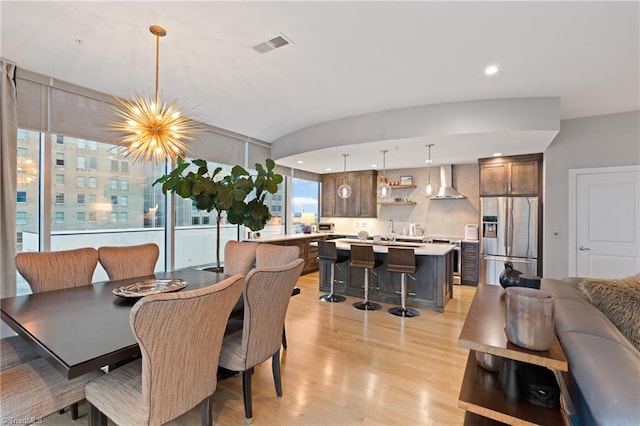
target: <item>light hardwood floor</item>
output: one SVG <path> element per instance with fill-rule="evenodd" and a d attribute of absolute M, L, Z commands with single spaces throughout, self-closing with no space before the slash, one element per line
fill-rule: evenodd
<path fill-rule="evenodd" d="M 385 310 L 393 305 L 384 304 L 381 311 L 361 312 L 350 305 L 358 299 L 348 297 L 346 302 L 330 304 L 319 302 L 318 273 L 301 276 L 299 282 L 302 292 L 291 300 L 287 316 L 286 326 L 289 349 L 282 351 L 283 398 L 276 398 L 271 371 L 271 362 L 267 361 L 256 368 L 252 380 L 254 425 L 463 425 L 465 412 L 457 407 L 457 399 L 469 350 L 458 348 L 457 342 L 466 314 L 475 291 L 473 287 L 455 286 L 453 299 L 446 305 L 444 314 L 421 309 L 419 317 L 403 319 L 389 315 Z M 214 417 L 217 425 L 245 425 L 241 377 L 235 376 L 219 382 L 215 395 Z M 73 423 L 68 412 L 62 415 L 55 414 L 44 419 L 46 425 L 81 425 L 87 423 L 86 404 L 80 406 L 81 418 Z M 200 425 L 200 414 L 197 408 L 168 424 L 173 425 Z"/>

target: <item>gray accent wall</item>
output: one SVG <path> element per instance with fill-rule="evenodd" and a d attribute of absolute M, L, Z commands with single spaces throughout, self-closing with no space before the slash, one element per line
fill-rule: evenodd
<path fill-rule="evenodd" d="M 569 224 L 569 169 L 575 169 L 634 165 L 640 165 L 640 110 L 624 113 L 565 120 L 561 121 L 561 131 L 545 152 L 544 168 L 545 178 L 544 215 L 543 276 L 549 278 L 562 278 L 568 275 L 569 250 L 568 243 Z M 560 238 L 551 238 L 554 231 L 560 231 Z"/>

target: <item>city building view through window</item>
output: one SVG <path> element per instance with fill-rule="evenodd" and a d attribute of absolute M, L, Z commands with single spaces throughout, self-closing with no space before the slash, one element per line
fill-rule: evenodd
<path fill-rule="evenodd" d="M 211 266 L 215 264 L 216 232 L 216 213 L 197 210 L 191 200 L 173 196 L 175 215 L 173 222 L 167 220 L 167 202 L 160 185 L 152 184 L 168 171 L 165 164 L 134 163 L 121 154 L 115 145 L 65 136 L 18 129 L 17 186 L 16 199 L 17 251 L 40 251 L 45 247 L 52 251 L 88 247 L 115 246 L 155 243 L 161 248 L 156 270 Z M 319 183 L 296 178 L 284 180 L 275 194 L 267 194 L 265 199 L 273 219 L 260 232 L 261 238 L 285 234 L 289 208 L 292 232 L 304 232 L 303 219 L 317 221 L 319 208 Z M 249 233 L 243 227 L 227 223 L 223 214 L 220 224 L 221 248 L 227 241 L 245 238 Z M 173 265 L 166 265 L 166 225 L 172 223 L 175 228 Z M 30 293 L 30 288 L 18 273 L 18 294 Z M 231 170 L 232 165 L 209 163 L 210 171 L 222 166 L 222 177 Z M 106 272 L 98 265 L 93 278 L 94 282 L 107 279 Z M 287 200 L 287 183 L 291 185 L 291 200 Z M 50 230 L 47 235 L 40 235 L 43 230 Z"/>

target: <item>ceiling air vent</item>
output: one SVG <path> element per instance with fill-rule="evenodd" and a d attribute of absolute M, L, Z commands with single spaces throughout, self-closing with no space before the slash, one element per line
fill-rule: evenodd
<path fill-rule="evenodd" d="M 288 39 L 281 33 L 273 38 L 265 42 L 259 44 L 253 47 L 253 49 L 262 54 L 293 43 Z"/>

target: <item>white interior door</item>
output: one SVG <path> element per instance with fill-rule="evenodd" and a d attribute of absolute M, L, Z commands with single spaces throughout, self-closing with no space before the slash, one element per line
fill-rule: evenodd
<path fill-rule="evenodd" d="M 570 226 L 575 225 L 575 238 L 570 240 L 570 275 L 599 278 L 619 278 L 640 273 L 640 167 L 632 167 L 618 167 L 572 171 L 570 178 L 572 191 L 572 198 L 575 202 L 571 210 Z"/>

